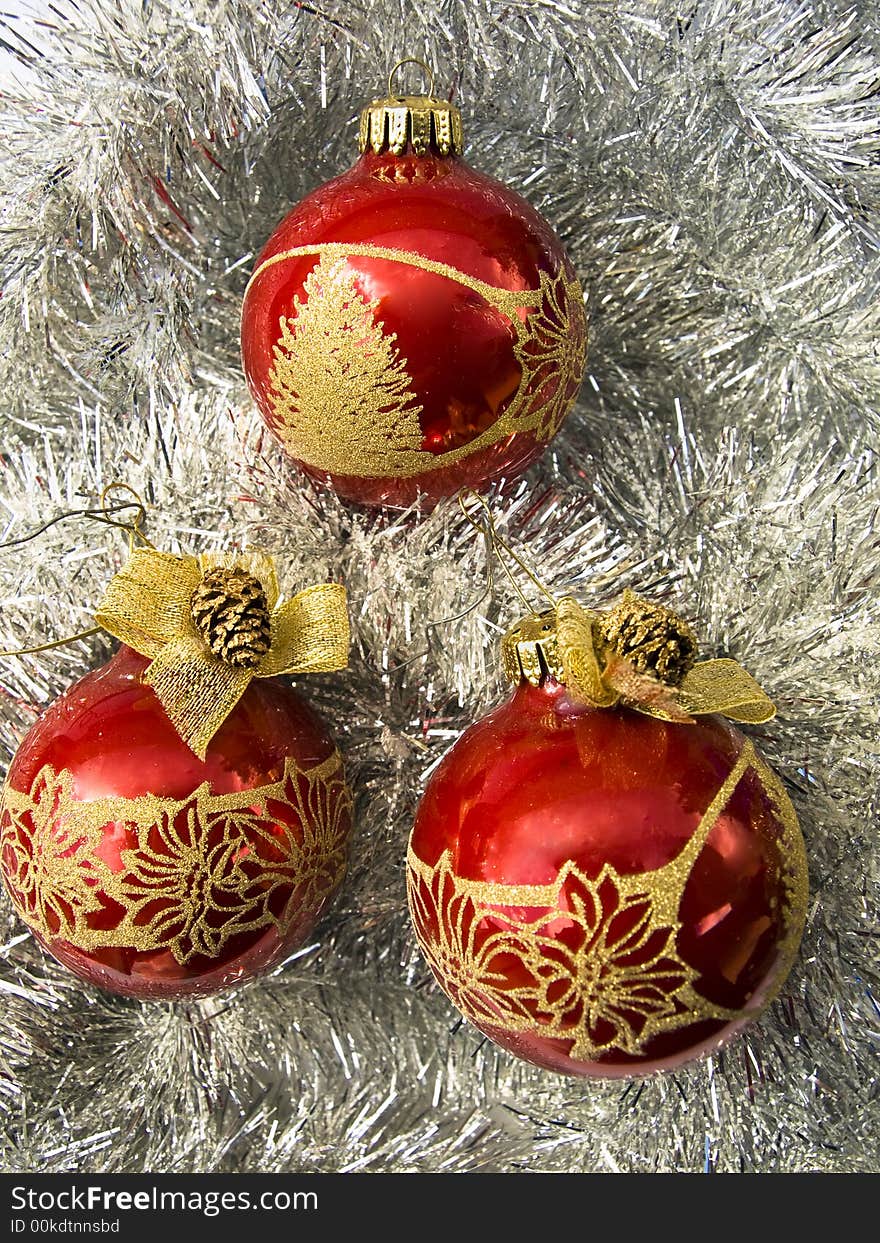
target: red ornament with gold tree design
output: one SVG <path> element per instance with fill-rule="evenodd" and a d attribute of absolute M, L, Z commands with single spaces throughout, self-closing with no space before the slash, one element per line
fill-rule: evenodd
<path fill-rule="evenodd" d="M 330 482 L 341 496 L 359 502 L 405 506 L 421 496 L 430 501 L 522 472 L 543 450 L 571 408 L 583 375 L 586 335 L 583 299 L 574 271 L 550 225 L 514 191 L 469 167 L 462 159 L 461 117 L 455 106 L 433 96 L 390 96 L 373 102 L 361 113 L 360 158 L 351 169 L 312 192 L 282 221 L 260 255 L 244 298 L 241 333 L 244 370 L 262 416 L 293 458 L 311 475 Z"/>
<path fill-rule="evenodd" d="M 754 723 L 770 718 L 773 704 L 733 660 L 694 663 L 694 635 L 680 619 L 627 593 L 616 610 L 590 615 L 571 599 L 521 622 L 504 640 L 504 665 L 516 687 L 510 699 L 464 733 L 433 775 L 420 806 L 408 851 L 408 896 L 417 938 L 438 983 L 467 1018 L 499 1045 L 537 1065 L 565 1074 L 623 1078 L 665 1069 L 719 1048 L 761 1011 L 781 987 L 794 960 L 806 912 L 806 857 L 795 814 L 780 782 L 747 739 L 719 714 Z"/>

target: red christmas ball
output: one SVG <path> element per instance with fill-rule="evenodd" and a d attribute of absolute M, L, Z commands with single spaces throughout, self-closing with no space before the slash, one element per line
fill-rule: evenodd
<path fill-rule="evenodd" d="M 408 852 L 409 904 L 419 942 L 440 985 L 463 1014 L 494 1042 L 539 1067 L 576 1076 L 625 1077 L 670 1068 L 722 1046 L 776 994 L 790 969 L 801 933 L 806 903 L 806 861 L 795 814 L 778 780 L 742 735 L 716 715 L 691 724 L 669 723 L 621 707 L 603 710 L 577 705 L 560 683 L 545 677 L 538 686 L 523 680 L 509 700 L 464 734 L 435 772 L 419 808 Z"/>
<path fill-rule="evenodd" d="M 111 991 L 146 1000 L 212 994 L 278 963 L 307 937 L 343 878 L 350 830 L 350 799 L 338 753 L 320 717 L 279 678 L 255 679 L 209 743 L 204 762 L 180 739 L 153 691 L 139 680 L 148 662 L 124 645 L 106 665 L 84 677 L 53 703 L 28 733 L 10 765 L 0 819 L 0 871 L 14 906 L 46 949 L 82 979 Z"/>
<path fill-rule="evenodd" d="M 540 455 L 573 403 L 583 374 L 586 332 L 583 298 L 571 265 L 550 225 L 519 195 L 460 160 L 460 116 L 449 103 L 425 96 L 377 100 L 362 114 L 361 157 L 352 168 L 304 198 L 279 225 L 259 257 L 244 299 L 241 332 L 245 375 L 264 419 L 302 469 L 352 501 L 405 507 L 421 496 L 433 502 L 466 486 L 482 488 L 494 480 L 518 474 Z"/>

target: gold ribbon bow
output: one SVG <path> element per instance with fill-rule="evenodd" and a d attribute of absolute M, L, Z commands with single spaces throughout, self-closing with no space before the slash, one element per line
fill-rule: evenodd
<path fill-rule="evenodd" d="M 255 550 L 229 555 L 178 556 L 140 547 L 110 583 L 95 616 L 100 626 L 150 660 L 142 681 L 151 686 L 180 736 L 201 760 L 211 739 L 240 699 L 252 679 L 287 674 L 336 671 L 347 667 L 350 637 L 345 587 L 327 582 L 309 587 L 282 603 L 273 557 Z M 263 588 L 259 607 L 266 613 L 264 649 L 246 668 L 215 654 L 193 615 L 193 597 L 212 570 L 240 571 L 255 580 L 254 589 Z"/>
<path fill-rule="evenodd" d="M 604 615 L 587 611 L 571 597 L 564 597 L 556 605 L 556 644 L 562 680 L 573 698 L 600 708 L 620 703 L 647 715 L 665 720 L 692 723 L 696 716 L 718 713 L 738 722 L 756 724 L 768 721 L 775 715 L 775 706 L 758 684 L 737 662 L 731 659 L 716 659 L 692 664 L 676 686 L 636 668 L 632 660 L 614 650 L 603 627 Z M 625 593 L 624 604 L 643 603 L 630 593 Z"/>

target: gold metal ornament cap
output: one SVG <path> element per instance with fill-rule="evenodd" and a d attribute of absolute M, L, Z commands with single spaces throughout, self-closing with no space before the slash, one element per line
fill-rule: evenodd
<path fill-rule="evenodd" d="M 597 708 L 610 708 L 620 704 L 649 716 L 668 721 L 691 724 L 696 716 L 718 713 L 740 723 L 761 724 L 775 716 L 775 706 L 755 680 L 734 660 L 726 658 L 695 661 L 696 639 L 690 625 L 667 608 L 626 591 L 617 607 L 600 613 L 584 609 L 573 597 L 561 597 L 553 609 L 524 617 L 507 632 L 502 642 L 502 665 L 508 680 L 517 686 L 523 679 L 537 687 L 546 676 L 565 686 L 574 701 Z"/>
<path fill-rule="evenodd" d="M 359 149 L 362 154 L 369 149 L 378 155 L 385 149 L 396 155 L 402 155 L 410 145 L 415 155 L 424 155 L 432 150 L 442 155 L 463 153 L 463 131 L 460 111 L 456 106 L 433 95 L 433 74 L 429 67 L 416 58 L 405 58 L 396 64 L 388 77 L 388 96 L 374 100 L 360 112 Z M 393 90 L 393 79 L 398 70 L 405 64 L 419 65 L 429 78 L 428 93 L 423 95 L 396 95 Z"/>
<path fill-rule="evenodd" d="M 513 685 L 517 684 L 524 678 L 534 685 L 539 685 L 544 677 L 549 676 L 559 682 L 565 680 L 557 643 L 556 611 L 551 609 L 539 614 L 530 614 L 523 618 L 506 633 L 502 641 L 501 655 L 504 674 Z"/>
<path fill-rule="evenodd" d="M 652 676 L 664 685 L 677 686 L 694 665 L 697 642 L 691 626 L 664 606 L 638 597 L 631 590 L 625 590 L 619 603 L 607 612 L 592 614 L 563 605 L 563 610 L 581 624 L 578 629 L 597 624 L 592 640 L 608 653 L 628 659 L 638 673 Z M 503 667 L 508 678 L 515 683 L 522 677 L 537 685 L 547 674 L 557 681 L 566 681 L 566 660 L 559 636 L 560 613 L 558 608 L 526 616 L 507 632 L 502 643 Z"/>

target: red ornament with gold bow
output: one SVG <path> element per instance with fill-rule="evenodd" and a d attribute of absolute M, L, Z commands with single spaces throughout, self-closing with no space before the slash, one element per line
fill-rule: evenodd
<path fill-rule="evenodd" d="M 296 462 L 310 475 L 330 482 L 341 496 L 359 502 L 404 506 L 423 496 L 429 501 L 518 474 L 540 455 L 567 415 L 582 381 L 587 326 L 582 295 L 573 269 L 550 225 L 519 194 L 465 164 L 459 109 L 433 95 L 394 95 L 390 78 L 388 97 L 373 101 L 361 114 L 360 159 L 346 172 L 312 192 L 282 221 L 260 254 L 244 298 L 241 330 L 242 354 L 247 379 L 262 416 Z"/>
<path fill-rule="evenodd" d="M 508 633 L 503 643 L 503 666 L 515 688 L 511 698 L 464 733 L 434 773 L 419 808 L 408 851 L 408 899 L 418 941 L 438 982 L 462 1013 L 494 1042 L 538 1066 L 575 1076 L 622 1077 L 663 1070 L 719 1048 L 761 1011 L 780 989 L 793 963 L 805 918 L 807 883 L 805 852 L 794 811 L 780 782 L 748 739 L 725 719 L 757 724 L 773 716 L 773 705 L 750 676 L 731 659 L 694 663 L 695 641 L 689 626 L 666 610 L 627 593 L 610 613 L 590 613 L 568 597 L 543 614 L 528 616 Z"/>
<path fill-rule="evenodd" d="M 348 627 L 344 588 L 335 584 L 316 585 L 282 602 L 272 557 L 256 552 L 199 558 L 166 554 L 140 547 L 110 583 L 95 619 L 124 644 L 107 664 L 77 682 L 49 708 L 26 735 L 9 768 L 0 817 L 0 872 L 15 909 L 47 951 L 83 979 L 106 989 L 139 998 L 165 999 L 213 993 L 279 963 L 308 936 L 339 885 L 346 865 L 351 803 L 340 757 L 322 719 L 278 674 L 337 670 L 347 665 Z"/>

